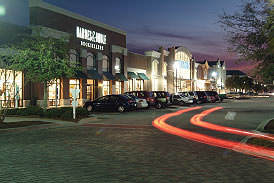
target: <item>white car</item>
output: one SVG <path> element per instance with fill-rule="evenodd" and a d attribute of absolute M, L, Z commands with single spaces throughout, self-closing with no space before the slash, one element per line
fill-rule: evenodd
<path fill-rule="evenodd" d="M 194 100 L 182 94 L 172 94 L 172 103 L 174 104 L 178 104 L 182 105 L 185 104 L 193 104 L 194 102 Z"/>
<path fill-rule="evenodd" d="M 136 100 L 137 108 L 147 108 L 148 107 L 148 103 L 147 103 L 146 99 L 139 98 L 133 95 L 127 94 L 123 94 L 126 96 L 130 98 L 134 98 Z"/>

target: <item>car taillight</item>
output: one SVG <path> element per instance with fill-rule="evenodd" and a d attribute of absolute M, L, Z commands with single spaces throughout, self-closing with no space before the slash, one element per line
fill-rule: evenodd
<path fill-rule="evenodd" d="M 139 102 L 143 102 L 143 100 L 139 100 Z"/>
<path fill-rule="evenodd" d="M 207 98 L 205 95 L 204 98 Z"/>
<path fill-rule="evenodd" d="M 134 103 L 134 101 L 130 100 L 128 100 L 128 103 Z"/>

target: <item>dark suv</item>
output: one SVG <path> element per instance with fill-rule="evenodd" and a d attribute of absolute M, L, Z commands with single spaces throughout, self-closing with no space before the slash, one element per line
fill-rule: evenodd
<path fill-rule="evenodd" d="M 155 98 L 155 107 L 159 109 L 162 108 L 166 107 L 169 104 L 171 104 L 170 95 L 168 92 L 164 91 L 152 91 L 153 95 Z"/>
<path fill-rule="evenodd" d="M 196 91 L 197 95 L 198 95 L 198 99 L 197 103 L 207 103 L 208 101 L 206 93 L 203 91 Z"/>
<path fill-rule="evenodd" d="M 155 104 L 155 97 L 154 97 L 152 92 L 144 91 L 132 91 L 128 92 L 125 92 L 125 94 L 130 94 L 136 96 L 136 97 L 146 99 L 147 103 L 148 103 L 148 107 L 154 106 Z"/>

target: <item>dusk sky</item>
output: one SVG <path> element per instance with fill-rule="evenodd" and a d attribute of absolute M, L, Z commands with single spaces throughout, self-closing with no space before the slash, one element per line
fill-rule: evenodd
<path fill-rule="evenodd" d="M 239 69 L 243 71 L 250 70 L 250 63 L 244 63 L 236 64 L 237 58 L 227 51 L 227 44 L 224 39 L 225 33 L 217 22 L 219 17 L 216 15 L 224 10 L 229 13 L 235 11 L 242 0 L 172 0 L 168 1 L 164 0 L 140 0 L 136 1 L 128 0 L 94 0 L 90 1 L 86 0 L 44 0 L 44 1 L 76 13 L 126 31 L 127 33 L 127 46 L 130 51 L 143 54 L 145 50 L 158 50 L 159 46 L 163 46 L 166 49 L 172 46 L 183 46 L 189 49 L 192 54 L 198 61 L 203 60 L 216 60 L 219 58 L 226 61 L 227 69 Z M 6 7 L 6 16 L 0 16 L 0 21 L 6 21 L 18 24 L 24 25 L 28 24 L 28 17 L 27 0 L 0 0 L 0 5 Z"/>

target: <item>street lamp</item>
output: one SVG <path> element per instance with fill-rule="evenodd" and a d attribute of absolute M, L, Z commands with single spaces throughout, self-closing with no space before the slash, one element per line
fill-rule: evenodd
<path fill-rule="evenodd" d="M 214 79 L 215 88 L 217 91 L 217 84 L 216 80 L 217 72 L 212 72 L 212 74 L 211 74 Z"/>
<path fill-rule="evenodd" d="M 177 83 L 177 70 L 179 67 L 179 63 L 176 61 L 175 60 L 173 67 L 176 71 L 176 80 L 175 91 L 176 89 L 175 93 L 179 92 L 176 90 L 178 89 L 177 86 L 178 88 Z"/>

